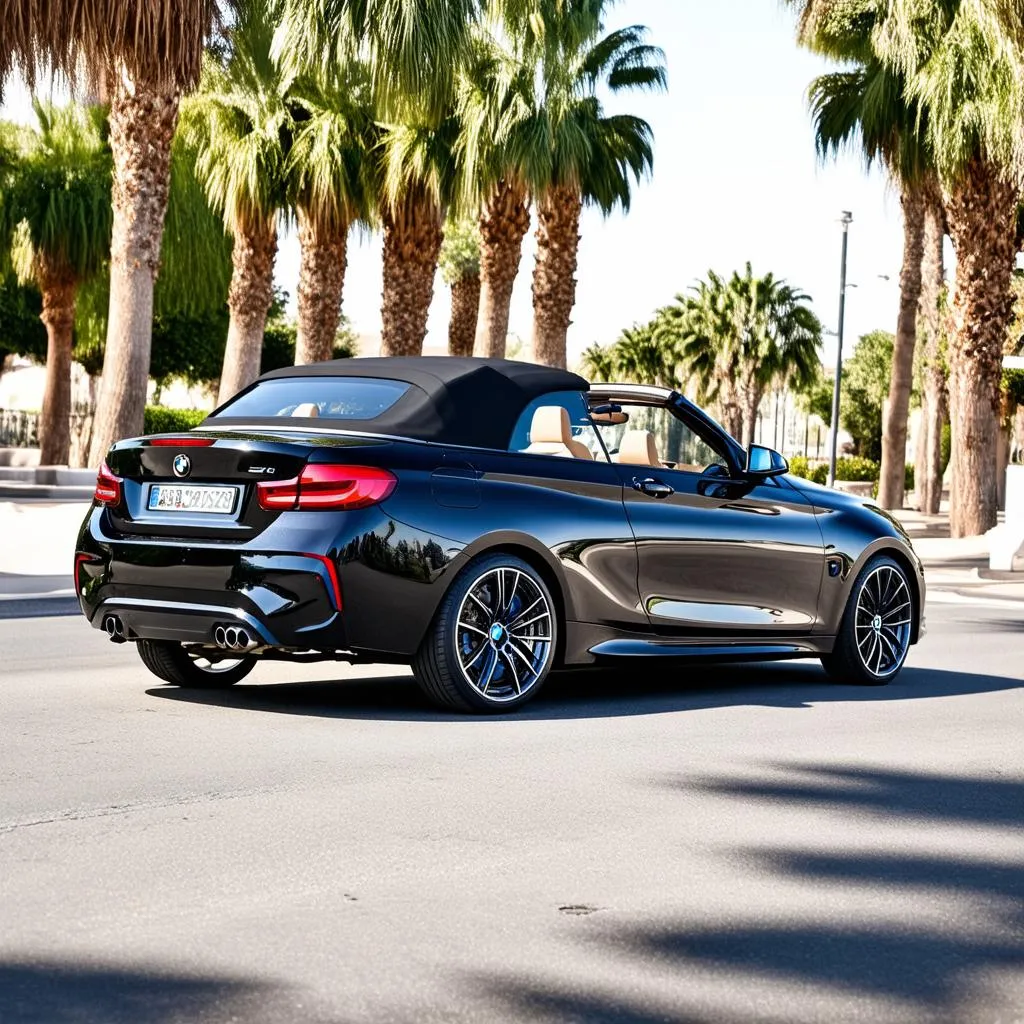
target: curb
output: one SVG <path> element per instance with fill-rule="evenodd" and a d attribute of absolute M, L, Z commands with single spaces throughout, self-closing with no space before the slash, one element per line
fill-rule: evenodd
<path fill-rule="evenodd" d="M 0 621 L 16 619 L 81 615 L 81 610 L 77 597 L 64 595 L 61 591 L 53 594 L 41 595 L 22 595 L 4 598 L 0 603 Z"/>

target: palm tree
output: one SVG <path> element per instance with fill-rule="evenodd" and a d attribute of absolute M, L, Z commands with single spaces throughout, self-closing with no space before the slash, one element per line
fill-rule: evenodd
<path fill-rule="evenodd" d="M 698 401 L 716 404 L 720 418 L 729 433 L 738 438 L 743 436 L 743 416 L 737 393 L 732 356 L 731 341 L 737 333 L 738 314 L 735 307 L 738 297 L 728 281 L 713 271 L 709 271 L 706 280 L 698 282 L 688 295 L 677 295 L 674 303 L 659 311 L 655 323 L 655 335 L 663 345 L 670 345 L 684 365 L 684 375 L 696 384 Z M 701 345 L 694 339 L 706 339 L 708 343 Z"/>
<path fill-rule="evenodd" d="M 153 288 L 159 264 L 160 242 L 167 197 L 171 145 L 181 92 L 198 80 L 204 40 L 213 24 L 217 0 L 155 0 L 131 5 L 119 0 L 91 0 L 71 5 L 58 5 L 37 0 L 17 0 L 5 8 L 0 46 L 0 79 L 15 58 L 31 84 L 39 65 L 52 67 L 74 80 L 81 71 L 110 99 L 110 143 L 113 165 L 110 310 L 103 378 L 94 428 L 90 462 L 98 464 L 113 440 L 142 430 L 151 337 Z"/>
<path fill-rule="evenodd" d="M 749 446 L 753 439 L 758 409 L 767 390 L 774 385 L 803 389 L 811 383 L 820 370 L 821 325 L 807 303 L 809 297 L 770 274 L 756 278 L 748 262 L 743 274 L 734 273 L 728 281 L 713 272 L 687 296 L 677 296 L 676 322 L 681 357 L 686 372 L 699 382 L 703 397 L 721 402 L 728 430 Z"/>
<path fill-rule="evenodd" d="M 213 207 L 220 213 L 233 238 L 233 271 L 228 296 L 230 319 L 218 400 L 224 402 L 258 377 L 267 313 L 273 299 L 273 271 L 277 248 L 277 218 L 286 201 L 287 169 L 293 126 L 285 98 L 291 81 L 271 55 L 273 36 L 273 3 L 239 2 L 227 37 L 228 53 L 223 63 L 210 58 L 206 63 L 199 93 L 184 102 L 182 120 L 188 136 L 199 152 L 197 171 Z"/>
<path fill-rule="evenodd" d="M 909 93 L 928 109 L 927 135 L 944 190 L 948 226 L 958 258 L 953 320 L 957 326 L 949 342 L 949 397 L 952 426 L 953 490 L 951 504 L 951 532 L 954 537 L 981 534 L 995 525 L 997 518 L 997 442 L 999 427 L 999 389 L 1003 341 L 1012 310 L 1009 282 L 1016 256 L 1016 212 L 1022 189 L 1020 150 L 1020 111 L 1024 105 L 1024 80 L 1019 23 L 1014 34 L 992 16 L 989 4 L 955 2 L 939 5 L 921 0 L 893 0 L 873 36 L 880 56 L 906 75 Z"/>
<path fill-rule="evenodd" d="M 938 192 L 934 166 L 926 135 L 927 111 L 907 91 L 906 77 L 880 59 L 873 49 L 871 35 L 877 20 L 874 7 L 864 3 L 839 7 L 802 25 L 801 43 L 810 49 L 848 64 L 847 69 L 819 76 L 810 84 L 809 95 L 819 156 L 830 156 L 851 145 L 859 148 L 868 167 L 880 161 L 899 190 L 904 220 L 904 245 L 900 284 L 900 300 L 887 409 L 883 424 L 882 461 L 878 499 L 883 508 L 903 508 L 907 429 L 922 278 L 927 197 Z"/>
<path fill-rule="evenodd" d="M 530 206 L 528 186 L 509 149 L 509 130 L 529 107 L 534 87 L 533 68 L 521 55 L 524 37 L 530 32 L 531 20 L 523 17 L 481 26 L 476 35 L 473 56 L 462 77 L 458 94 L 461 135 L 459 157 L 467 165 L 464 179 L 469 190 L 464 205 L 479 212 L 481 293 L 474 351 L 480 356 L 501 357 L 505 354 L 511 298 L 521 262 L 522 244 L 530 225 Z M 520 39 L 519 50 L 507 42 L 509 38 Z"/>
<path fill-rule="evenodd" d="M 296 365 L 331 359 L 339 321 L 346 264 L 348 234 L 353 224 L 369 224 L 372 215 L 373 191 L 371 162 L 375 131 L 366 66 L 354 60 L 340 70 L 310 74 L 294 84 L 288 98 L 296 129 L 287 165 L 289 205 L 295 208 L 301 249 L 298 290 L 298 326 L 296 344 Z"/>
<path fill-rule="evenodd" d="M 565 366 L 566 336 L 575 299 L 575 275 L 579 237 L 579 219 L 583 205 L 596 205 L 606 215 L 618 206 L 629 209 L 632 180 L 639 181 L 652 170 L 652 132 L 646 121 L 631 115 L 605 115 L 596 91 L 600 88 L 615 93 L 628 89 L 662 89 L 666 80 L 662 51 L 645 43 L 646 29 L 637 25 L 601 36 L 598 17 L 605 4 L 596 0 L 564 0 L 549 19 L 538 43 L 525 48 L 522 59 L 536 68 L 532 77 L 535 87 L 527 103 L 508 129 L 508 150 L 512 165 L 518 167 L 537 203 L 537 254 L 533 282 L 534 311 L 533 356 L 538 363 Z"/>
<path fill-rule="evenodd" d="M 947 418 L 945 327 L 947 305 L 943 247 L 946 229 L 941 193 L 937 187 L 928 194 L 925 212 L 924 258 L 922 266 L 922 286 L 918 325 L 922 344 L 922 413 L 919 430 L 923 437 L 915 467 L 915 483 L 920 511 L 933 515 L 939 512 L 942 493 L 942 434 Z"/>
<path fill-rule="evenodd" d="M 469 356 L 473 354 L 481 289 L 481 257 L 480 234 L 474 221 L 459 221 L 446 227 L 439 260 L 443 278 L 452 289 L 452 304 L 448 338 L 448 352 L 454 356 Z"/>
<path fill-rule="evenodd" d="M 60 109 L 35 102 L 38 130 L 17 133 L 15 155 L 0 168 L 0 249 L 10 251 L 22 281 L 35 283 L 43 297 L 41 318 L 47 330 L 46 379 L 41 422 L 41 464 L 68 464 L 70 442 L 71 368 L 77 292 L 82 284 L 101 272 L 109 255 L 112 219 L 110 192 L 112 167 L 104 135 L 102 114 L 98 110 L 72 106 Z"/>

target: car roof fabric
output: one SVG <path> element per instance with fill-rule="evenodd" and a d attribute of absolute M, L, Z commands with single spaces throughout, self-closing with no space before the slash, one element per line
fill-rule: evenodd
<path fill-rule="evenodd" d="M 372 420 L 344 420 L 341 429 L 382 434 L 395 434 L 427 441 L 473 447 L 506 449 L 519 416 L 530 402 L 544 394 L 560 391 L 586 391 L 590 385 L 583 377 L 565 370 L 518 361 L 464 357 L 427 356 L 401 357 L 349 358 L 278 369 L 263 375 L 252 387 L 267 379 L 332 376 L 390 379 L 413 385 L 393 406 Z M 282 426 L 281 417 L 234 418 L 229 415 L 211 414 L 217 425 L 229 426 L 236 423 Z M 288 417 L 288 426 L 324 429 L 324 419 Z"/>

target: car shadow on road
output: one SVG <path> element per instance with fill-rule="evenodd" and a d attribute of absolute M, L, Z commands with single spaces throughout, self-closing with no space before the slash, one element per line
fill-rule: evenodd
<path fill-rule="evenodd" d="M 146 690 L 149 695 L 163 699 L 264 712 L 334 718 L 375 719 L 403 721 L 446 720 L 463 722 L 576 719 L 632 716 L 733 706 L 806 708 L 820 702 L 928 699 L 1024 688 L 1024 679 L 931 669 L 905 668 L 897 680 L 885 687 L 857 687 L 833 683 L 816 662 L 782 662 L 715 666 L 647 661 L 626 667 L 587 669 L 553 674 L 538 697 L 521 710 L 500 718 L 452 714 L 432 709 L 409 675 L 380 676 L 354 679 L 252 684 L 239 684 L 225 691 L 159 687 Z"/>

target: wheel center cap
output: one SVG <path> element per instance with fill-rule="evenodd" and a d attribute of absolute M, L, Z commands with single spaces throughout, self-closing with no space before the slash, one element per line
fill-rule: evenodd
<path fill-rule="evenodd" d="M 495 623 L 490 627 L 489 634 L 489 638 L 493 644 L 498 645 L 502 643 L 505 636 L 505 629 L 501 623 Z"/>
<path fill-rule="evenodd" d="M 875 615 L 872 621 L 872 626 L 875 632 L 877 633 L 881 631 L 882 624 L 882 620 L 880 615 Z"/>

